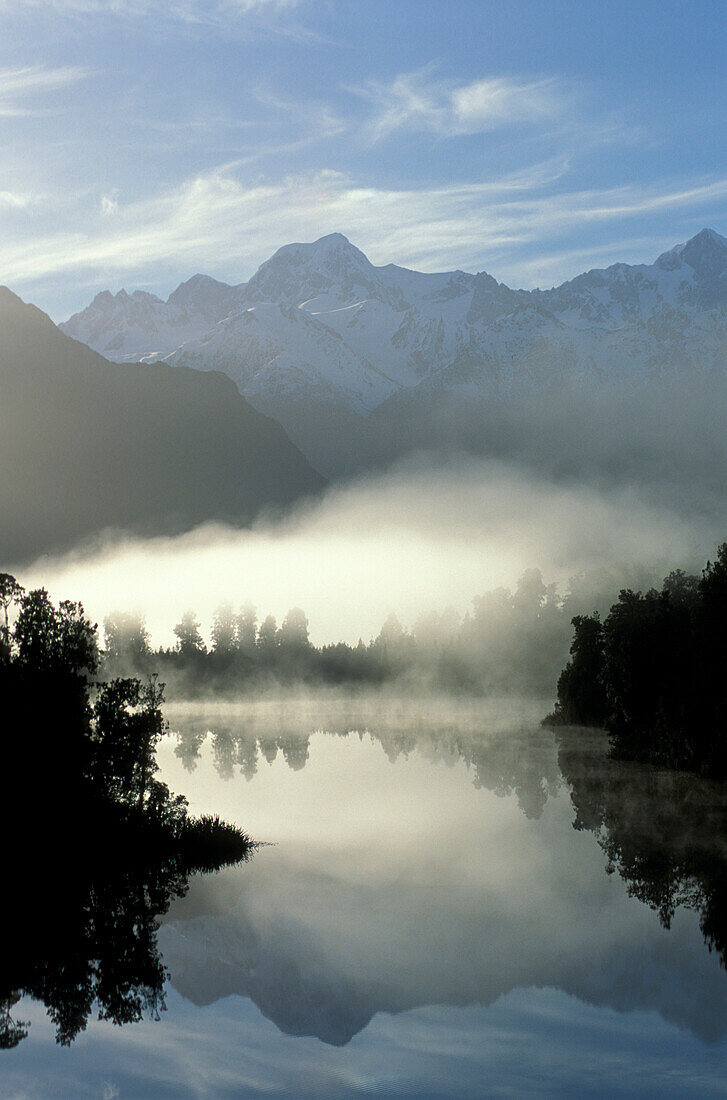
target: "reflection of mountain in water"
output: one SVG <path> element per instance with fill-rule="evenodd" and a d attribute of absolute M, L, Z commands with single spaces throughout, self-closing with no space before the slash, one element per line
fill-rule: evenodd
<path fill-rule="evenodd" d="M 343 1046 L 366 1027 L 379 1007 L 374 1005 L 376 991 L 361 988 L 354 977 L 321 975 L 321 960 L 311 945 L 291 937 L 289 930 L 274 920 L 262 930 L 240 907 L 221 913 L 211 898 L 211 911 L 207 911 L 208 900 L 198 888 L 190 900 L 206 910 L 191 918 L 176 920 L 162 928 L 161 934 L 165 957 L 169 959 L 172 983 L 179 993 L 198 1006 L 209 1005 L 227 996 L 243 996 L 251 999 L 265 1017 L 273 1021 L 280 1031 L 290 1036 L 313 1036 L 330 1045 Z M 304 890 L 316 884 L 295 883 Z M 296 890 L 296 895 L 304 905 L 304 898 Z"/>
<path fill-rule="evenodd" d="M 468 726 L 467 722 L 430 719 L 405 712 L 399 715 L 386 714 L 373 723 L 370 718 L 351 714 L 334 724 L 313 725 L 312 731 L 340 737 L 367 735 L 379 744 L 392 764 L 416 751 L 433 762 L 464 763 L 472 772 L 474 786 L 506 797 L 515 792 L 521 810 L 529 818 L 539 818 L 549 797 L 559 789 L 561 782 L 552 738 L 545 734 L 538 736 L 528 731 L 528 752 L 521 752 L 523 728 L 491 730 L 485 721 Z M 301 721 L 286 726 L 286 719 L 259 718 L 253 713 L 232 720 L 216 715 L 208 719 L 198 714 L 183 714 L 174 719 L 173 727 L 178 738 L 175 752 L 189 772 L 197 766 L 206 737 L 210 738 L 215 768 L 221 779 L 232 779 L 237 772 L 250 781 L 257 772 L 262 760 L 271 765 L 280 753 L 293 772 L 303 769 L 309 757 L 310 735 L 301 731 Z"/>
<path fill-rule="evenodd" d="M 727 794 L 690 776 L 659 773 L 610 761 L 602 741 L 589 734 L 557 745 L 550 733 L 540 730 L 477 738 L 474 730 L 428 726 L 417 731 L 404 719 L 368 731 L 393 760 L 416 749 L 436 761 L 462 760 L 474 769 L 476 785 L 496 795 L 513 796 L 500 803 L 483 793 L 481 824 L 432 821 L 431 830 L 399 851 L 365 854 L 364 844 L 307 864 L 281 850 L 265 851 L 245 881 L 232 871 L 193 885 L 183 911 L 172 910 L 161 934 L 176 989 L 200 1005 L 234 994 L 249 997 L 285 1034 L 314 1036 L 329 1044 L 344 1045 L 379 1012 L 397 1013 L 428 1004 L 488 1004 L 515 988 L 555 987 L 588 1002 L 622 1011 L 649 1010 L 711 1042 L 727 1035 L 727 984 L 715 954 L 706 951 L 689 910 L 696 909 L 706 944 L 723 955 L 726 923 Z M 254 751 L 272 757 L 292 737 L 238 735 L 227 729 L 228 774 Z M 615 874 L 605 874 L 599 851 L 587 839 L 588 828 L 595 832 Z M 661 923 L 633 899 L 639 899 L 659 912 Z M 516 799 L 522 814 L 513 818 L 508 808 Z M 392 817 L 392 848 L 399 842 Z"/>

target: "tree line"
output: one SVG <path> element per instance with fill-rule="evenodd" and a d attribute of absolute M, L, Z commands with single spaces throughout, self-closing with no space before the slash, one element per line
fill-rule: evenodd
<path fill-rule="evenodd" d="M 652 588 L 644 592 L 623 589 L 603 621 L 597 613 L 574 616 L 571 656 L 558 678 L 556 708 L 546 721 L 561 724 L 604 727 L 608 732 L 612 751 L 619 756 L 721 777 L 727 776 L 727 675 L 727 631 L 727 542 L 698 577 L 677 569 L 665 578 L 660 589 Z"/>
<path fill-rule="evenodd" d="M 216 609 L 206 642 L 199 617 L 188 610 L 174 627 L 175 644 L 169 647 L 153 648 L 143 616 L 119 611 L 104 619 L 104 666 L 114 675 L 145 674 L 157 669 L 174 691 L 187 696 L 228 693 L 280 684 L 300 683 L 351 686 L 377 686 L 391 682 L 402 688 L 427 686 L 446 691 L 500 694 L 547 694 L 567 652 L 572 612 L 580 603 L 577 591 L 561 595 L 554 584 L 546 584 L 537 568 L 524 573 L 513 590 L 502 587 L 473 599 L 471 610 L 462 617 L 452 610 L 423 614 L 409 631 L 391 614 L 377 635 L 367 643 L 360 639 L 356 645 L 338 642 L 316 646 L 310 640 L 308 619 L 302 608 L 291 608 L 279 626 L 273 614 L 259 619 L 250 603 L 237 610 L 229 603 Z"/>

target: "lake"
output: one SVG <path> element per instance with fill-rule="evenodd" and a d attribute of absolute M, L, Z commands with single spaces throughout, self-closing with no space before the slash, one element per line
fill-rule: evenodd
<path fill-rule="evenodd" d="M 60 1047 L 43 1004 L 24 998 L 12 1011 L 29 1023 L 27 1039 L 0 1055 L 0 1093 L 3 1098 L 184 1098 L 397 1096 L 464 1097 L 723 1096 L 727 1089 L 727 791 L 694 777 L 610 761 L 602 735 L 585 731 L 553 731 L 539 726 L 547 703 L 363 696 L 347 699 L 312 694 L 303 698 L 169 705 L 170 732 L 159 749 L 161 777 L 199 813 L 213 812 L 239 824 L 261 844 L 250 862 L 196 877 L 160 918 L 157 945 L 168 973 L 165 1011 L 124 1027 L 93 1019 L 70 1046 Z M 48 898 L 47 923 L 53 927 L 55 900 Z"/>

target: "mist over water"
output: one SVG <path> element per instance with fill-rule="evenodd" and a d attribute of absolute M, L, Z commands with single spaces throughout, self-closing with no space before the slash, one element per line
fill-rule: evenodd
<path fill-rule="evenodd" d="M 698 518 L 675 505 L 653 503 L 647 490 L 632 486 L 604 489 L 559 483 L 499 462 L 471 458 L 433 463 L 418 457 L 386 473 L 330 489 L 319 502 L 298 507 L 284 518 L 262 519 L 249 531 L 209 524 L 177 537 L 107 539 L 66 556 L 44 556 L 15 574 L 26 587 L 45 585 L 53 598 L 79 599 L 97 622 L 116 609 L 142 612 L 156 644 L 171 644 L 173 626 L 188 607 L 196 611 L 207 634 L 214 609 L 222 603 L 252 601 L 261 616 L 272 612 L 280 620 L 292 606 L 301 606 L 309 616 L 311 640 L 316 644 L 340 640 L 352 643 L 375 635 L 391 611 L 408 627 L 422 614 L 451 607 L 463 614 L 475 595 L 502 586 L 513 588 L 525 569 L 541 569 L 544 580 L 566 589 L 571 579 L 585 575 L 595 594 L 609 602 L 623 585 L 648 586 L 674 567 L 699 570 L 726 533 L 721 515 L 705 512 Z"/>

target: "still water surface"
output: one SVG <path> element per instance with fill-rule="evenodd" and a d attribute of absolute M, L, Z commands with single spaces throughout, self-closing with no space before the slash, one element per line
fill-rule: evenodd
<path fill-rule="evenodd" d="M 193 812 L 214 812 L 241 825 L 262 844 L 251 863 L 196 878 L 162 918 L 157 942 L 170 978 L 161 1018 L 123 1026 L 93 1020 L 70 1047 L 59 1047 L 43 1005 L 26 999 L 18 1008 L 30 1033 L 13 1051 L 0 1052 L 0 1094 L 4 1097 L 134 1098 L 406 1096 L 410 1097 L 727 1096 L 727 977 L 721 961 L 727 947 L 727 794 L 694 778 L 609 762 L 602 738 L 583 732 L 558 735 L 537 725 L 544 706 L 369 699 L 349 702 L 312 699 L 215 707 L 198 703 L 168 708 L 172 732 L 159 751 L 163 779 L 189 799 Z"/>

